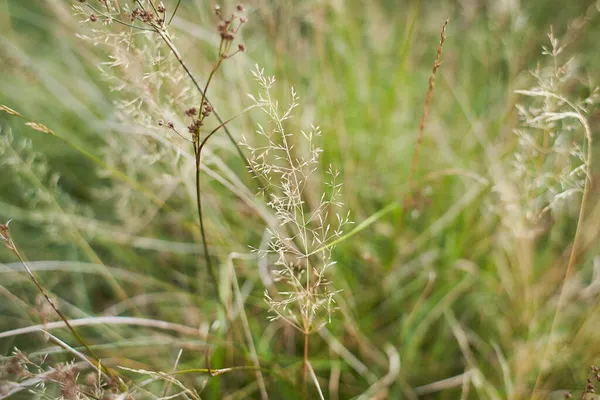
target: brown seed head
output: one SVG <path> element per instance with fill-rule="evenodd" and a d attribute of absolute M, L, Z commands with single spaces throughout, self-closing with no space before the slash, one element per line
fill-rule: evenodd
<path fill-rule="evenodd" d="M 7 248 L 14 251 L 15 250 L 14 245 L 10 237 L 8 225 L 10 221 L 6 224 L 0 224 L 0 241 L 5 243 L 4 244 L 8 247 Z"/>
<path fill-rule="evenodd" d="M 98 374 L 94 372 L 90 372 L 85 376 L 85 380 L 84 380 L 86 385 L 92 387 L 92 388 L 96 388 L 98 385 Z"/>
<path fill-rule="evenodd" d="M 221 32 L 221 38 L 226 41 L 233 41 L 235 38 L 235 34 L 234 34 L 231 32 Z"/>
<path fill-rule="evenodd" d="M 76 372 L 74 368 L 67 366 L 63 373 L 61 384 L 61 393 L 63 398 L 67 400 L 77 400 L 80 398 L 79 395 L 80 390 L 79 386 L 76 381 Z"/>
<path fill-rule="evenodd" d="M 202 125 L 202 121 L 198 119 L 195 119 L 188 127 L 188 132 L 195 136 L 196 135 L 198 134 L 199 130 Z"/>
<path fill-rule="evenodd" d="M 78 386 L 76 382 L 70 380 L 65 382 L 62 386 L 61 393 L 63 399 L 68 400 L 76 400 L 81 399 L 79 395 L 80 391 Z"/>
<path fill-rule="evenodd" d="M 238 4 L 236 7 L 237 11 L 239 12 L 243 12 L 245 11 L 245 7 L 241 4 Z"/>
<path fill-rule="evenodd" d="M 191 108 L 190 108 L 185 111 L 185 115 L 189 117 L 194 117 L 196 116 L 198 112 L 197 108 L 193 107 Z"/>
<path fill-rule="evenodd" d="M 202 114 L 204 118 L 208 117 L 213 110 L 213 107 L 208 103 L 206 101 L 203 107 Z"/>
<path fill-rule="evenodd" d="M 136 7 L 131 13 L 131 21 L 135 21 L 135 18 L 136 20 L 139 15 L 140 17 L 141 11 L 140 9 Z"/>
<path fill-rule="evenodd" d="M 5 370 L 6 373 L 18 377 L 23 377 L 27 375 L 25 367 L 24 368 L 25 359 L 16 355 L 11 357 L 6 365 Z"/>
<path fill-rule="evenodd" d="M 144 23 L 151 23 L 154 19 L 154 14 L 151 12 L 146 10 L 142 10 L 141 12 L 140 10 L 140 17 Z"/>
<path fill-rule="evenodd" d="M 96 22 L 98 19 L 98 17 L 94 14 L 93 13 L 89 15 L 89 20 L 92 22 Z"/>
<path fill-rule="evenodd" d="M 62 381 L 64 378 L 64 367 L 62 364 L 58 364 L 48 373 L 47 378 L 50 380 L 58 381 Z"/>
<path fill-rule="evenodd" d="M 9 235 L 8 234 L 8 225 L 6 224 L 0 224 L 0 238 L 3 240 L 8 240 Z"/>

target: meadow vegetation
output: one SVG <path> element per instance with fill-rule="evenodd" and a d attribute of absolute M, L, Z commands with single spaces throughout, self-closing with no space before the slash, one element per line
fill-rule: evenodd
<path fill-rule="evenodd" d="M 379 1 L 253 0 L 246 3 L 191 0 L 0 0 L 0 399 L 529 399 L 594 398 L 600 363 L 600 213 L 597 171 L 599 115 L 600 3 L 596 1 Z"/>

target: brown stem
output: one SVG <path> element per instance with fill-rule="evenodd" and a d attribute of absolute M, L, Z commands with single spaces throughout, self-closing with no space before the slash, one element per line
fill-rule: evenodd
<path fill-rule="evenodd" d="M 434 88 L 436 75 L 440 65 L 442 51 L 446 36 L 446 28 L 448 24 L 448 20 L 446 20 L 442 27 L 440 35 L 440 42 L 438 46 L 436 58 L 429 81 L 423 113 L 419 123 L 417 141 L 415 147 L 415 151 L 412 159 L 410 172 L 408 180 L 411 192 L 414 188 L 414 179 L 420 156 L 420 152 L 422 145 L 426 123 L 428 116 Z"/>
<path fill-rule="evenodd" d="M 48 303 L 65 324 L 80 344 L 85 348 L 96 363 L 97 367 L 114 381 L 119 387 L 121 391 L 126 392 L 127 388 L 121 379 L 111 370 L 101 363 L 101 359 L 96 354 L 86 341 L 75 329 L 70 323 L 66 317 L 58 308 L 48 293 L 34 275 L 16 246 L 16 244 L 12 239 L 8 231 L 8 224 L 0 226 L 0 237 L 5 244 L 18 258 L 35 285 L 42 294 Z"/>

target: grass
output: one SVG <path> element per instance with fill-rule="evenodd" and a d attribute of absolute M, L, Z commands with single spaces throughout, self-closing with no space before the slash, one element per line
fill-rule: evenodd
<path fill-rule="evenodd" d="M 168 29 L 174 46 L 198 85 L 193 82 L 161 38 L 140 36 L 121 60 L 109 59 L 116 37 L 94 43 L 92 30 L 126 32 L 129 27 L 104 27 L 72 12 L 71 2 L 0 0 L 0 103 L 21 114 L 23 119 L 0 111 L 0 223 L 12 219 L 8 232 L 34 276 L 78 334 L 66 328 L 10 249 L 0 248 L 0 397 L 15 389 L 11 398 L 99 397 L 101 390 L 135 398 L 163 398 L 180 393 L 179 398 L 374 398 L 489 399 L 563 398 L 566 390 L 576 399 L 589 395 L 585 379 L 596 380 L 590 365 L 598 364 L 598 198 L 595 160 L 598 119 L 594 89 L 598 84 L 600 16 L 593 2 L 438 2 L 320 2 L 305 0 L 292 3 L 258 0 L 245 4 L 248 21 L 236 37 L 248 50 L 220 64 L 208 88 L 205 83 L 219 59 L 220 39 L 211 5 L 198 1 L 182 2 Z M 288 132 L 290 158 L 311 155 L 301 131 L 318 124 L 316 167 L 297 202 L 306 210 L 319 210 L 330 165 L 339 171 L 339 197 L 353 222 L 336 238 L 317 246 L 301 240 L 281 245 L 290 230 L 276 231 L 278 213 L 268 206 L 269 196 L 255 195 L 261 182 L 253 177 L 230 138 L 218 129 L 203 148 L 197 187 L 198 150 L 157 120 L 170 121 L 186 137 L 189 120 L 182 111 L 203 105 L 200 87 L 223 119 L 236 143 L 243 137 L 254 150 L 266 143 L 254 132 L 273 118 L 256 108 L 240 113 L 254 103 L 245 95 L 260 90 L 251 72 L 256 63 L 277 80 L 270 93 L 283 107 L 293 86 L 299 97 L 293 118 L 282 122 L 280 130 Z M 331 322 L 312 325 L 301 300 L 293 314 L 272 321 L 286 282 L 273 283 L 276 257 L 257 257 L 270 247 L 268 228 L 279 237 L 283 271 L 303 276 L 329 257 L 336 263 L 321 276 L 290 287 L 304 299 L 319 298 L 311 283 L 331 281 Z M 443 23 L 449 20 L 433 93 L 428 90 Z M 201 193 L 206 248 L 200 235 L 196 194 Z M 211 115 L 199 132 L 203 136 L 221 124 Z M 164 0 L 168 20 L 178 2 Z M 237 6 L 228 2 L 220 5 L 225 14 Z M 335 223 L 333 208 L 322 221 Z M 129 69 L 105 62 L 128 61 Z M 242 147 L 243 154 L 252 162 L 252 152 Z"/>

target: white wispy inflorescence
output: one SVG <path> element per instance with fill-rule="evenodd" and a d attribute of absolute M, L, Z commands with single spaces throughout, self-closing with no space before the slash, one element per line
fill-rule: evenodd
<path fill-rule="evenodd" d="M 136 21 L 137 30 L 124 26 L 110 19 L 133 14 L 135 5 L 124 3 L 119 13 L 112 2 L 107 8 L 103 3 L 89 3 L 85 6 L 75 5 L 74 10 L 78 15 L 85 16 L 85 32 L 77 36 L 82 40 L 100 48 L 106 53 L 96 66 L 112 92 L 120 92 L 120 97 L 113 102 L 113 118 L 96 127 L 103 132 L 103 160 L 109 167 L 124 171 L 142 185 L 157 193 L 172 197 L 187 195 L 181 191 L 182 181 L 191 180 L 193 168 L 193 156 L 185 141 L 171 130 L 159 124 L 161 120 L 172 121 L 179 130 L 185 131 L 184 109 L 201 102 L 201 97 L 188 82 L 186 73 L 158 34 Z M 148 216 L 154 213 L 155 207 L 149 200 L 125 183 L 114 181 L 111 187 L 104 187 L 93 192 L 96 196 L 115 205 L 115 212 L 126 231 L 134 233 L 144 226 Z M 102 12 L 101 22 L 90 22 L 87 17 L 91 11 L 87 5 L 92 5 Z M 101 174 L 109 176 L 110 172 L 99 170 Z M 142 2 L 149 8 L 151 3 Z"/>
<path fill-rule="evenodd" d="M 298 136 L 286 130 L 286 121 L 292 118 L 293 112 L 298 105 L 298 96 L 292 87 L 290 104 L 282 108 L 278 101 L 272 98 L 271 92 L 275 81 L 274 77 L 264 75 L 264 70 L 256 66 L 253 74 L 261 89 L 257 95 L 248 95 L 254 103 L 266 116 L 269 121 L 268 126 L 258 125 L 257 134 L 264 144 L 255 146 L 244 139 L 240 144 L 250 151 L 250 170 L 261 183 L 261 192 L 267 199 L 267 204 L 275 213 L 279 224 L 269 232 L 272 237 L 268 249 L 253 249 L 264 257 L 273 257 L 275 267 L 272 273 L 277 293 L 265 293 L 274 320 L 283 319 L 304 333 L 315 331 L 329 321 L 336 293 L 327 277 L 327 270 L 335 264 L 331 256 L 333 242 L 341 237 L 344 227 L 350 223 L 349 214 L 336 214 L 335 209 L 342 206 L 340 199 L 342 184 L 338 181 L 339 173 L 330 166 L 327 171 L 328 179 L 325 189 L 315 207 L 310 207 L 306 198 L 312 175 L 320 168 L 319 157 L 321 150 L 314 142 L 322 134 L 318 126 L 311 126 L 310 130 L 301 132 L 307 151 L 300 151 L 294 144 Z"/>
<path fill-rule="evenodd" d="M 542 54 L 551 57 L 552 62 L 546 67 L 538 67 L 532 74 L 536 82 L 529 90 L 516 90 L 519 94 L 529 97 L 531 101 L 526 105 L 517 105 L 521 123 L 519 128 L 514 131 L 519 139 L 509 167 L 511 172 L 495 189 L 500 195 L 503 205 L 503 212 L 512 228 L 520 235 L 534 234 L 540 229 L 543 219 L 550 213 L 558 213 L 575 194 L 579 194 L 583 191 L 588 173 L 588 159 L 587 154 L 591 135 L 586 116 L 592 105 L 598 102 L 598 91 L 596 87 L 585 99 L 573 99 L 566 95 L 568 83 L 573 81 L 577 63 L 572 58 L 560 66 L 559 57 L 564 49 L 551 31 L 548 35 L 551 46 L 543 48 Z"/>

